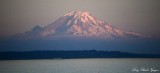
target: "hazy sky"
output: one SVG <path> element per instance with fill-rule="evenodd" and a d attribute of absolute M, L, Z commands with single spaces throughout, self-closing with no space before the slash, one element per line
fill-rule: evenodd
<path fill-rule="evenodd" d="M 129 31 L 133 31 L 152 35 L 160 36 L 160 0 L 1 0 L 0 3 L 0 37 L 10 36 L 19 33 L 27 31 L 31 29 L 36 25 L 39 25 L 43 27 L 53 22 L 60 17 L 69 12 L 78 9 L 84 11 L 89 11 L 91 14 L 99 19 L 112 24 L 115 26 L 119 27 L 121 29 Z"/>

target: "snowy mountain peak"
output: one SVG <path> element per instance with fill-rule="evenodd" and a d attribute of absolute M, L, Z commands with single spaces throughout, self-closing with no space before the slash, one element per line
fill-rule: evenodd
<path fill-rule="evenodd" d="M 84 11 L 76 10 L 77 11 L 73 11 L 64 15 L 64 16 L 68 16 L 71 17 L 71 16 L 75 18 L 73 19 L 81 19 L 82 21 L 90 19 L 93 20 L 93 18 L 89 12 L 88 11 Z"/>
<path fill-rule="evenodd" d="M 132 32 L 127 32 L 119 29 L 110 24 L 109 24 L 97 19 L 96 17 L 92 16 L 89 12 L 85 11 L 75 10 L 77 11 L 73 11 L 66 14 L 58 19 L 54 22 L 45 27 L 42 27 L 35 32 L 35 30 L 32 30 L 28 33 L 24 35 L 31 34 L 32 32 L 33 36 L 35 35 L 39 35 L 41 37 L 47 37 L 64 36 L 75 36 L 92 37 L 113 38 L 118 37 L 119 39 L 119 37 L 123 38 L 130 37 L 140 37 L 144 36 L 138 33 Z M 37 28 L 39 28 L 38 26 Z"/>
<path fill-rule="evenodd" d="M 90 13 L 88 11 L 84 11 L 76 10 L 74 11 L 72 11 L 64 15 L 65 16 L 76 16 L 74 17 L 79 16 L 89 16 Z"/>

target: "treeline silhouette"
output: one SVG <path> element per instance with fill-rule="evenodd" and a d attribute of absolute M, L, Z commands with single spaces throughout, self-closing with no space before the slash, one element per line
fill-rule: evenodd
<path fill-rule="evenodd" d="M 18 52 L 12 52 L 14 51 L 6 52 L 0 52 L 0 60 L 19 60 L 34 59 L 67 59 L 82 58 L 160 58 L 160 55 L 159 54 L 155 55 L 151 54 L 139 54 L 131 53 L 116 51 L 104 51 L 88 50 L 81 50 L 81 51 L 79 50 L 75 51 L 72 50 L 68 51 L 34 51 Z"/>

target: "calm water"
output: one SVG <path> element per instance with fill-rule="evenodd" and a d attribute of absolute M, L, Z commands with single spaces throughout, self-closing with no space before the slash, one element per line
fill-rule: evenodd
<path fill-rule="evenodd" d="M 136 72 L 131 70 L 136 69 L 142 70 L 140 69 L 147 69 L 148 67 L 149 71 L 152 67 L 153 68 L 157 70 L 160 70 L 160 59 L 127 59 L 119 58 L 121 59 L 114 58 L 110 58 L 108 59 L 70 59 L 48 60 L 12 60 L 0 61 L 0 73 L 160 73 L 160 71 L 155 72 L 147 71 L 146 72 L 142 71 Z"/>

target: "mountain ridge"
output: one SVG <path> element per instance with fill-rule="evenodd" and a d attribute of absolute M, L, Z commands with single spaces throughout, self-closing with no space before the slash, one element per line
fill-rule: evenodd
<path fill-rule="evenodd" d="M 142 34 L 134 32 L 131 32 L 123 31 L 114 26 L 110 24 L 100 20 L 93 16 L 92 15 L 92 14 L 86 11 L 81 11 L 78 10 L 67 13 L 52 23 L 44 27 L 36 26 L 31 30 L 21 34 L 18 34 L 14 37 L 23 38 L 35 38 L 39 37 L 44 38 L 52 38 L 56 36 L 65 36 L 82 37 L 97 37 L 109 39 L 114 38 L 134 38 L 149 37 Z"/>
<path fill-rule="evenodd" d="M 66 14 L 61 17 L 52 23 L 47 25 L 48 26 L 41 27 L 37 25 L 30 30 L 28 31 L 14 36 L 0 41 L 0 51 L 18 51 L 45 50 L 96 50 L 115 51 L 124 51 L 134 53 L 159 53 L 159 47 L 160 47 L 159 43 L 160 43 L 159 39 L 157 39 L 153 37 L 149 37 L 145 35 L 139 33 L 133 32 L 124 31 L 110 24 L 100 20 L 95 17 L 91 15 L 91 13 L 84 11 L 85 12 L 79 11 L 73 11 L 71 12 Z"/>

